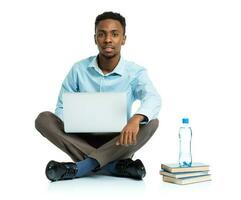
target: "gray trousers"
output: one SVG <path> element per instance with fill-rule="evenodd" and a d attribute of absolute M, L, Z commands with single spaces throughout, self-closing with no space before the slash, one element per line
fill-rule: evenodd
<path fill-rule="evenodd" d="M 151 137 L 154 133 L 158 127 L 159 122 L 157 119 L 151 120 L 148 124 L 140 125 L 139 132 L 137 136 L 137 141 L 135 145 L 123 146 L 118 146 L 115 144 L 118 138 L 119 133 L 100 135 L 87 134 L 81 133 L 82 134 L 74 133 L 64 133 L 64 125 L 61 119 L 54 114 L 50 112 L 46 111 L 39 114 L 35 121 L 35 126 L 38 131 L 46 138 L 59 148 L 70 156 L 75 163 L 81 160 L 85 159 L 86 156 L 96 159 L 99 163 L 101 167 L 112 161 L 122 159 L 131 158 L 135 152 L 143 146 Z"/>

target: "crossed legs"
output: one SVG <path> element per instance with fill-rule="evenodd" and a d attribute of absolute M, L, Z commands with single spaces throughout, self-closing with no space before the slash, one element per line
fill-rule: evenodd
<path fill-rule="evenodd" d="M 91 158 L 96 160 L 100 168 L 113 161 L 126 159 L 132 157 L 134 153 L 144 145 L 152 136 L 158 127 L 158 119 L 152 120 L 147 124 L 145 125 L 140 125 L 140 129 L 137 137 L 137 141 L 136 145 L 124 146 L 118 146 L 115 144 L 118 138 L 118 134 L 115 133 L 106 135 L 98 136 L 93 136 L 85 134 L 68 134 L 64 132 L 64 125 L 61 119 L 60 120 L 57 116 L 50 112 L 46 111 L 39 114 L 35 121 L 35 126 L 38 131 L 46 138 L 59 148 L 70 156 L 74 162 L 84 161 L 87 158 Z"/>

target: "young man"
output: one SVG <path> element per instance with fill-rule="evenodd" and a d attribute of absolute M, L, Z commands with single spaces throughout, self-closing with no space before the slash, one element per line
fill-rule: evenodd
<path fill-rule="evenodd" d="M 103 170 L 114 176 L 134 178 L 140 180 L 145 176 L 146 172 L 143 163 L 138 159 L 134 161 L 131 159 L 135 152 L 143 146 L 152 136 L 158 127 L 158 119 L 156 119 L 160 109 L 160 97 L 147 75 L 145 68 L 125 60 L 121 56 L 121 46 L 125 44 L 126 38 L 125 31 L 126 25 L 124 17 L 117 13 L 110 12 L 106 12 L 96 17 L 95 25 L 95 32 L 94 39 L 99 51 L 98 55 L 77 62 L 72 68 L 63 83 L 59 95 L 55 113 L 47 112 L 40 113 L 35 122 L 36 129 L 45 137 L 71 157 L 74 162 L 61 162 L 51 161 L 47 164 L 46 171 L 46 175 L 49 180 L 54 181 L 76 178 L 86 176 L 91 173 Z M 99 136 L 75 134 L 65 134 L 63 120 L 63 108 L 62 95 L 66 92 L 123 92 L 127 92 L 128 104 L 128 121 L 120 134 L 105 135 Z M 131 106 L 135 100 L 141 100 L 141 106 L 133 116 L 131 116 Z"/>

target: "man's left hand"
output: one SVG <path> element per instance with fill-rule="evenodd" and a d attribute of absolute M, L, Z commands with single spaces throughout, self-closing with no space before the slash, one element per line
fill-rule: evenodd
<path fill-rule="evenodd" d="M 126 126 L 122 130 L 118 140 L 117 139 L 116 145 L 132 145 L 136 144 L 136 139 L 139 132 L 139 127 L 140 123 L 144 118 L 144 116 L 142 115 L 134 115 L 128 122 Z"/>

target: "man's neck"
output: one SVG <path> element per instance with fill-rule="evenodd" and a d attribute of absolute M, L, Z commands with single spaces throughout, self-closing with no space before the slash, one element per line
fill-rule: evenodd
<path fill-rule="evenodd" d="M 98 55 L 97 59 L 99 68 L 101 69 L 104 74 L 106 74 L 112 72 L 118 64 L 118 63 L 120 59 L 120 55 L 116 56 L 112 58 L 107 58 L 100 55 Z"/>

